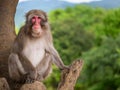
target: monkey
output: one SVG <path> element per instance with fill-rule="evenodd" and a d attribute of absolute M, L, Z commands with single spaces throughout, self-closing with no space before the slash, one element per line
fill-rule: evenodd
<path fill-rule="evenodd" d="M 8 69 L 9 75 L 12 80 L 17 81 L 25 80 L 25 83 L 30 83 L 30 81 L 34 82 L 35 80 L 42 81 L 52 72 L 52 64 L 54 64 L 59 67 L 58 68 L 62 70 L 64 69 L 68 69 L 68 66 L 64 65 L 64 64 L 58 52 L 55 48 L 53 44 L 53 38 L 51 32 L 50 25 L 48 21 L 48 17 L 46 12 L 42 11 L 43 10 L 33 9 L 35 10 L 31 10 L 27 13 L 26 14 L 26 19 L 25 24 L 21 27 L 19 32 L 15 40 L 14 41 L 8 60 Z"/>

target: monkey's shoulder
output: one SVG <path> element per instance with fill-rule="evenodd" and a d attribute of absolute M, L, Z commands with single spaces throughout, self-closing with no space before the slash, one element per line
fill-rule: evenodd
<path fill-rule="evenodd" d="M 25 26 L 22 26 L 19 31 L 18 36 L 17 34 L 17 39 L 23 39 L 25 35 Z"/>
<path fill-rule="evenodd" d="M 15 53 L 22 51 L 23 47 L 24 48 L 25 41 L 24 37 L 25 38 L 23 34 L 21 33 L 19 33 L 14 41 L 12 48 L 12 52 L 16 52 Z"/>

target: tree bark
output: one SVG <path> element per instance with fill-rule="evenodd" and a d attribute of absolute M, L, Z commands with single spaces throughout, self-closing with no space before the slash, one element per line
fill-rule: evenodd
<path fill-rule="evenodd" d="M 0 0 L 0 14 L 1 12 L 0 17 L 0 56 L 3 56 L 5 52 L 6 55 L 6 52 L 5 51 L 9 50 L 11 46 L 11 44 L 12 44 L 15 37 L 15 26 L 14 19 L 16 8 L 18 1 L 19 0 Z"/>
<path fill-rule="evenodd" d="M 47 90 L 45 86 L 42 82 L 35 81 L 34 83 L 30 84 L 25 84 L 19 89 L 22 90 Z"/>
<path fill-rule="evenodd" d="M 10 88 L 5 78 L 0 78 L 0 90 L 10 90 Z"/>
<path fill-rule="evenodd" d="M 10 48 L 16 36 L 15 31 L 15 25 L 14 20 L 16 9 L 16 5 L 17 7 L 18 0 L 0 0 L 0 77 L 3 77 L 7 78 L 8 82 L 9 81 L 8 72 L 8 67 L 7 62 L 10 51 Z"/>
<path fill-rule="evenodd" d="M 7 63 L 7 59 L 10 51 L 10 48 L 13 42 L 16 35 L 15 34 L 15 28 L 14 19 L 16 8 L 18 1 L 19 0 L 0 0 L 0 77 L 4 76 L 5 75 L 6 77 L 7 71 L 7 65 L 6 67 Z M 5 72 L 2 72 L 3 71 Z"/>
<path fill-rule="evenodd" d="M 74 90 L 74 87 L 79 76 L 83 66 L 83 61 L 81 60 L 77 60 L 75 61 L 74 61 L 70 67 L 70 68 L 71 69 L 62 71 L 61 76 L 61 80 L 58 87 L 58 90 Z"/>

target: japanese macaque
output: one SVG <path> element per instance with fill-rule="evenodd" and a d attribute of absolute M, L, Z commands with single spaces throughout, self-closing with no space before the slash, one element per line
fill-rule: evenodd
<path fill-rule="evenodd" d="M 10 78 L 16 81 L 19 81 L 24 80 L 29 82 L 30 81 L 34 81 L 36 80 L 41 81 L 45 79 L 49 74 L 52 70 L 51 66 L 52 64 L 53 63 L 57 65 L 60 69 L 67 69 L 68 67 L 64 65 L 64 64 L 61 59 L 58 53 L 54 47 L 53 44 L 52 37 L 49 24 L 48 21 L 47 16 L 45 12 L 41 10 L 30 10 L 26 15 L 26 21 L 24 26 L 22 27 L 21 28 L 19 33 L 14 42 L 11 53 L 8 60 L 8 64 L 9 74 Z"/>

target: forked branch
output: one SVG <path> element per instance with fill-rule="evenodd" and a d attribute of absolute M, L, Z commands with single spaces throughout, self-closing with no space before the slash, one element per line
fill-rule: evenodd
<path fill-rule="evenodd" d="M 61 74 L 63 74 L 61 76 L 61 80 L 58 87 L 58 90 L 74 90 L 74 87 L 79 76 L 83 66 L 83 61 L 81 60 L 77 60 L 75 61 L 71 64 L 71 65 L 69 70 L 63 70 Z"/>

